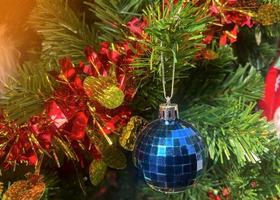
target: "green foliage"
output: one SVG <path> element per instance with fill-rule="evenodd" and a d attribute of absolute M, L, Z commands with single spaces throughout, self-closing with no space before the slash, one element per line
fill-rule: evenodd
<path fill-rule="evenodd" d="M 141 11 L 143 7 L 148 1 L 146 0 L 115 0 L 111 1 L 101 0 L 95 0 L 94 3 L 89 2 L 85 2 L 86 5 L 88 5 L 90 11 L 95 15 L 98 20 L 95 24 L 97 27 L 100 42 L 101 41 L 105 41 L 114 42 L 114 41 L 127 38 L 126 24 L 135 16 L 141 16 Z"/>
<path fill-rule="evenodd" d="M 163 94 L 160 88 L 162 88 L 162 84 L 159 80 L 151 79 L 150 77 L 150 80 L 143 80 L 145 81 L 139 83 L 138 90 L 133 104 L 132 105 L 138 113 L 139 112 L 145 112 L 141 114 L 143 114 L 147 111 L 148 115 L 147 117 L 151 117 L 149 116 L 151 112 L 152 111 L 158 107 L 159 103 L 165 102 L 164 101 Z"/>
<path fill-rule="evenodd" d="M 261 27 L 262 31 L 264 34 L 266 38 L 264 39 L 268 39 L 272 37 L 278 39 L 279 39 L 280 33 L 280 24 L 278 23 L 268 26 Z M 273 4 L 277 6 L 280 6 L 280 1 L 278 0 L 262 0 L 263 3 L 268 3 Z"/>
<path fill-rule="evenodd" d="M 143 185 L 138 185 L 140 186 L 138 189 L 138 194 L 136 198 L 138 200 L 148 199 L 155 200 L 167 199 L 168 200 L 206 200 L 208 199 L 207 194 L 207 192 L 211 190 L 214 182 L 215 186 L 220 184 L 216 180 L 212 178 L 208 172 L 207 174 L 202 177 L 200 177 L 194 185 L 188 187 L 188 188 L 184 193 L 166 194 L 160 193 L 153 190 L 147 186 Z"/>
<path fill-rule="evenodd" d="M 48 200 L 52 199 L 53 200 L 57 199 L 56 196 L 57 192 L 61 189 L 58 186 L 59 181 L 57 175 L 53 171 L 49 171 L 45 172 L 45 171 L 41 174 L 44 174 L 44 179 L 43 179 L 46 185 L 46 188 L 43 197 L 40 199 L 44 200 Z"/>
<path fill-rule="evenodd" d="M 198 102 L 208 103 L 212 104 L 212 100 L 215 98 L 227 97 L 227 95 L 231 95 L 231 97 L 243 97 L 243 100 L 252 102 L 256 101 L 261 97 L 263 90 L 263 78 L 255 68 L 249 65 L 243 67 L 239 66 L 236 70 L 236 60 L 230 52 L 228 48 L 222 48 L 218 53 L 219 59 L 211 61 L 196 64 L 200 67 L 194 68 L 191 72 L 190 78 L 183 82 L 181 90 L 182 95 L 180 95 L 180 103 L 184 106 Z M 188 88 L 183 87 L 183 85 L 187 85 Z M 228 54 L 224 54 L 228 52 Z"/>
<path fill-rule="evenodd" d="M 258 26 L 252 29 L 246 28 L 241 29 L 237 43 L 234 44 L 234 52 L 237 57 L 239 62 L 244 66 L 249 61 L 253 66 L 264 74 L 266 73 L 267 69 L 271 63 L 276 54 L 277 48 L 277 40 L 280 35 L 280 32 L 275 34 L 272 38 L 270 30 L 274 25 L 273 26 L 263 27 Z M 256 35 L 261 34 L 261 43 L 257 45 L 256 39 Z"/>
<path fill-rule="evenodd" d="M 261 98 L 263 89 L 263 79 L 259 71 L 265 70 L 275 49 L 275 38 L 280 37 L 279 24 L 268 27 L 259 27 L 255 29 L 250 29 L 243 28 L 239 35 L 242 39 L 235 45 L 220 47 L 214 43 L 210 48 L 218 54 L 218 59 L 198 61 L 193 59 L 202 46 L 203 34 L 211 20 L 206 14 L 207 10 L 196 7 L 189 3 L 182 10 L 183 0 L 179 1 L 178 6 L 162 9 L 162 1 L 114 0 L 110 1 L 102 0 L 88 1 L 84 4 L 94 16 L 92 21 L 86 21 L 84 12 L 81 19 L 70 8 L 66 0 L 37 0 L 37 5 L 29 21 L 42 37 L 42 43 L 41 64 L 27 63 L 20 68 L 18 77 L 12 79 L 12 83 L 7 86 L 7 92 L 0 98 L 0 107 L 4 108 L 10 119 L 21 123 L 27 121 L 30 116 L 40 113 L 44 108 L 45 101 L 52 94 L 55 82 L 50 77 L 47 72 L 51 69 L 48 65 L 55 66 L 59 58 L 66 56 L 71 56 L 75 63 L 82 60 L 84 47 L 89 44 L 97 48 L 100 41 L 107 41 L 111 42 L 127 40 L 135 41 L 146 45 L 147 49 L 144 54 L 132 64 L 137 82 L 137 95 L 132 104 L 134 111 L 153 119 L 154 108 L 163 100 L 160 63 L 160 56 L 163 51 L 166 69 L 167 83 L 169 88 L 172 63 L 176 63 L 175 101 L 181 104 L 181 118 L 193 123 L 205 139 L 209 152 L 209 165 L 205 176 L 201 177 L 196 184 L 188 189 L 182 194 L 166 195 L 153 192 L 146 187 L 139 187 L 140 193 L 136 199 L 148 198 L 155 199 L 207 199 L 207 191 L 212 190 L 220 191 L 225 187 L 229 187 L 233 195 L 233 199 L 266 199 L 280 194 L 280 162 L 279 141 L 269 136 L 274 134 L 269 124 L 262 118 L 261 113 L 257 111 L 257 101 Z M 126 158 L 122 151 L 113 148 L 104 150 L 106 145 L 105 141 L 100 140 L 100 134 L 89 135 L 92 143 L 99 147 L 107 165 L 114 168 L 121 169 L 126 166 Z M 141 17 L 146 16 L 148 26 L 145 31 L 149 36 L 145 41 L 131 36 L 128 32 L 127 24 L 134 16 Z M 75 153 L 68 143 L 56 136 L 54 146 L 64 150 L 69 158 L 75 157 Z M 258 46 L 255 40 L 255 31 L 262 31 L 264 43 Z M 259 187 L 252 187 L 251 182 L 255 180 Z M 271 3 L 279 3 L 278 0 L 270 0 Z"/>
<path fill-rule="evenodd" d="M 202 105 L 194 106 L 185 113 L 181 114 L 195 124 L 205 138 L 208 147 L 210 158 L 221 163 L 231 160 L 233 156 L 238 162 L 231 164 L 244 165 L 247 161 L 255 163 L 259 158 L 259 157 L 265 150 L 261 134 L 266 130 L 266 123 L 264 120 L 260 120 L 260 113 L 252 113 L 254 108 L 255 104 L 247 104 L 242 99 L 234 100 L 230 98 L 214 101 L 215 106 L 209 105 Z M 245 120 L 247 124 L 243 124 Z"/>
<path fill-rule="evenodd" d="M 160 57 L 162 52 L 164 55 L 164 60 L 167 88 L 168 92 L 170 90 L 170 86 L 172 65 L 176 63 L 176 73 L 175 71 L 176 83 L 175 90 L 179 88 L 179 83 L 184 79 L 190 77 L 190 70 L 196 67 L 193 60 L 200 47 L 202 46 L 203 32 L 205 31 L 210 19 L 205 15 L 205 11 L 197 7 L 192 6 L 192 4 L 186 4 L 185 9 L 180 9 L 182 5 L 184 1 L 178 2 L 181 6 L 171 7 L 171 9 L 166 8 L 162 14 L 162 6 L 159 2 L 152 3 L 144 10 L 144 14 L 149 25 L 144 31 L 151 37 L 144 44 L 148 46 L 149 50 L 145 55 L 132 64 L 135 70 L 136 77 L 140 77 L 139 88 L 136 99 L 137 105 L 139 110 L 151 110 L 150 108 L 156 108 L 163 100 L 162 96 L 161 67 Z"/>
<path fill-rule="evenodd" d="M 261 134 L 266 131 L 268 127 L 265 121 L 260 118 L 260 113 L 254 112 L 256 104 L 254 101 L 258 100 L 262 93 L 261 86 L 256 91 L 255 86 L 262 84 L 262 78 L 253 67 L 246 66 L 248 67 L 240 67 L 235 71 L 228 71 L 228 73 L 224 73 L 224 77 L 219 76 L 219 80 L 215 79 L 221 83 L 215 83 L 216 89 L 213 85 L 213 81 L 209 75 L 207 79 L 202 80 L 207 84 L 197 90 L 199 98 L 187 111 L 182 113 L 181 115 L 196 125 L 203 135 L 208 145 L 210 158 L 216 161 L 223 163 L 227 160 L 230 160 L 233 155 L 238 162 L 234 164 L 244 165 L 247 161 L 254 162 L 258 159 L 258 156 L 264 152 L 265 148 L 262 142 L 262 138 Z M 204 90 L 204 95 L 200 94 Z"/>
<path fill-rule="evenodd" d="M 85 23 L 85 21 L 80 20 L 73 11 L 68 5 L 66 0 L 37 0 L 37 5 L 32 14 L 30 18 L 30 22 L 35 28 L 38 33 L 43 36 L 42 49 L 42 59 L 48 63 L 55 64 L 59 58 L 67 56 L 71 56 L 71 57 L 75 63 L 79 62 L 83 57 L 83 50 L 87 45 L 91 45 L 95 46 L 96 36 L 95 32 L 91 28 L 90 26 Z"/>
<path fill-rule="evenodd" d="M 280 178 L 279 165 L 279 140 L 275 138 L 268 138 L 262 142 L 268 147 L 265 152 L 257 163 L 248 163 L 244 166 L 232 166 L 230 163 L 221 167 L 215 166 L 214 172 L 219 180 L 224 180 L 224 183 L 221 185 L 224 185 L 231 189 L 231 192 L 233 196 L 233 199 L 246 199 L 250 200 L 253 199 L 264 200 L 272 198 L 279 194 L 279 182 Z"/>
<path fill-rule="evenodd" d="M 280 1 L 278 0 L 261 0 L 261 2 L 265 3 L 269 3 L 277 5 L 280 5 Z"/>
<path fill-rule="evenodd" d="M 18 76 L 12 79 L 10 84 L 6 86 L 6 90 L 5 94 L 1 96 L 0 101 L 0 106 L 6 113 L 9 120 L 14 120 L 20 123 L 26 122 L 30 117 L 38 114 L 42 112 L 44 108 L 45 99 L 49 97 L 53 91 L 54 83 L 50 76 L 46 72 L 48 68 L 42 64 L 36 63 L 25 63 L 22 67 L 18 69 Z"/>
<path fill-rule="evenodd" d="M 147 18 L 147 23 L 151 25 L 144 30 L 151 37 L 150 42 L 151 53 L 150 60 L 151 68 L 155 68 L 160 73 L 159 61 L 160 55 L 163 51 L 165 59 L 166 66 L 171 66 L 176 61 L 176 67 L 177 75 L 184 72 L 189 68 L 193 67 L 192 63 L 194 56 L 202 45 L 203 33 L 206 29 L 210 19 L 206 15 L 204 10 L 189 3 L 182 9 L 182 5 L 184 1 L 180 1 L 178 6 L 174 7 L 172 5 L 170 10 L 166 8 L 163 13 L 161 10 L 161 5 L 156 3 L 148 6 L 144 13 Z M 169 74 L 171 68 L 165 72 Z"/>
<path fill-rule="evenodd" d="M 242 171 L 242 176 L 245 176 L 247 174 L 249 169 L 253 174 L 255 171 L 256 177 L 255 179 L 258 184 L 257 188 L 258 196 L 264 198 L 262 199 L 266 199 L 269 197 L 273 197 L 276 195 L 280 196 L 280 143 L 279 138 L 269 138 L 269 139 L 266 144 L 267 150 L 264 155 L 262 155 L 260 164 L 258 165 L 249 165 L 246 169 Z"/>

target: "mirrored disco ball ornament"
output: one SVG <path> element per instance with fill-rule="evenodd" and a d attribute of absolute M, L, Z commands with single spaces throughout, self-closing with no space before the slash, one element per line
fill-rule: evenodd
<path fill-rule="evenodd" d="M 193 184 L 197 177 L 202 174 L 206 165 L 206 148 L 197 130 L 190 124 L 179 119 L 178 116 L 178 108 L 176 104 L 160 104 L 160 110 L 159 119 L 156 120 L 147 125 L 142 131 L 137 138 L 134 151 L 134 161 L 136 166 L 142 171 L 146 183 L 152 188 L 157 191 L 168 193 L 182 192 L 189 186 Z"/>

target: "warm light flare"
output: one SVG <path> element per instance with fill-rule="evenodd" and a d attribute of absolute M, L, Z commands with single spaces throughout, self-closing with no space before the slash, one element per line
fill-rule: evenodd
<path fill-rule="evenodd" d="M 17 67 L 20 55 L 19 51 L 16 48 L 14 43 L 9 37 L 7 34 L 7 30 L 5 25 L 0 25 L 0 83 L 0 93 L 4 91 L 4 87 L 9 78 L 9 76 L 13 75 L 16 71 L 16 67 Z"/>

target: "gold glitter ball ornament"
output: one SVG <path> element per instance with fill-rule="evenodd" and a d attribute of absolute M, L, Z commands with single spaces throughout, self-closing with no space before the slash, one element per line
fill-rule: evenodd
<path fill-rule="evenodd" d="M 238 8 L 241 8 L 243 10 L 248 10 L 256 12 L 259 8 L 261 5 L 261 3 L 256 0 L 238 0 L 236 4 Z"/>
<path fill-rule="evenodd" d="M 43 181 L 43 177 L 38 175 L 28 175 L 27 180 L 20 180 L 13 183 L 3 195 L 2 200 L 40 200 L 43 195 L 45 191 L 46 187 L 45 183 Z"/>
<path fill-rule="evenodd" d="M 256 20 L 263 25 L 266 26 L 272 25 L 276 23 L 280 22 L 280 6 L 278 6 L 271 4 L 265 4 L 261 6 L 260 6 L 257 12 L 257 15 Z"/>
<path fill-rule="evenodd" d="M 122 90 L 118 87 L 112 77 L 104 77 L 100 76 L 98 77 L 88 76 L 84 81 L 83 85 L 86 93 L 89 97 L 91 100 L 95 100 L 96 101 L 106 108 L 110 109 L 114 109 L 120 106 L 124 101 L 124 94 Z"/>
<path fill-rule="evenodd" d="M 104 162 L 105 162 L 108 167 L 115 169 L 122 169 L 126 168 L 127 164 L 126 156 L 125 155 L 119 148 L 113 146 L 109 146 L 102 150 L 102 158 Z"/>
<path fill-rule="evenodd" d="M 134 116 L 130 118 L 130 120 L 127 124 L 123 129 L 120 137 L 119 140 L 120 145 L 125 149 L 129 151 L 133 151 L 136 140 L 137 134 L 146 124 L 147 126 L 147 121 L 143 118 L 138 116 Z"/>
<path fill-rule="evenodd" d="M 103 180 L 107 170 L 107 166 L 105 162 L 102 160 L 93 160 L 90 165 L 89 168 L 89 175 L 91 183 L 95 186 L 101 183 L 102 179 Z"/>

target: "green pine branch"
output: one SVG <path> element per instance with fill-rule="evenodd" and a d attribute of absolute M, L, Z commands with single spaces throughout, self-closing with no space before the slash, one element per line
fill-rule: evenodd
<path fill-rule="evenodd" d="M 191 69 L 195 68 L 194 60 L 195 56 L 199 51 L 199 47 L 204 47 L 202 44 L 204 30 L 205 31 L 210 20 L 207 16 L 204 10 L 189 3 L 183 6 L 184 1 L 179 1 L 178 6 L 169 8 L 166 7 L 162 13 L 162 4 L 156 1 L 147 6 L 147 7 L 143 12 L 149 26 L 144 30 L 150 37 L 144 41 L 131 37 L 129 38 L 147 46 L 148 50 L 144 56 L 134 62 L 132 65 L 135 71 L 136 77 L 140 77 L 139 88 L 137 95 L 136 102 L 139 102 L 140 108 L 139 110 L 152 110 L 157 107 L 159 103 L 163 101 L 161 75 L 161 53 L 163 53 L 164 59 L 166 81 L 167 90 L 170 91 L 172 70 L 173 63 L 176 67 L 175 77 L 176 81 L 175 88 L 176 94 L 180 83 L 184 79 L 190 78 L 191 73 Z"/>
<path fill-rule="evenodd" d="M 263 37 L 262 35 L 263 40 L 271 40 L 271 38 L 274 38 L 275 43 L 277 43 L 280 35 L 280 22 L 267 26 L 261 26 L 260 28 L 263 35 Z M 280 1 L 278 0 L 262 0 L 262 2 L 267 4 L 271 4 L 275 5 L 279 7 L 280 5 Z M 278 13 L 274 13 L 274 14 L 279 15 L 279 10 Z"/>
<path fill-rule="evenodd" d="M 150 67 L 158 72 L 161 72 L 160 67 L 160 56 L 162 52 L 165 58 L 166 72 L 167 74 L 171 73 L 171 67 L 174 62 L 176 62 L 176 66 L 177 76 L 185 76 L 187 70 L 194 67 L 193 63 L 196 53 L 199 51 L 199 47 L 205 47 L 202 43 L 203 37 L 204 39 L 203 32 L 205 31 L 210 20 L 205 10 L 188 3 L 183 7 L 184 1 L 181 0 L 176 7 L 167 8 L 162 12 L 162 5 L 157 3 L 152 4 L 148 6 L 144 13 L 147 17 L 147 21 L 149 25 L 144 31 L 150 36 L 149 46 L 151 50 L 151 54 L 149 60 Z"/>
<path fill-rule="evenodd" d="M 237 160 L 236 165 L 244 165 L 247 161 L 255 163 L 259 158 L 260 155 L 265 151 L 265 147 L 262 143 L 263 140 L 262 133 L 268 132 L 268 126 L 264 119 L 261 119 L 261 114 L 255 111 L 256 101 L 262 96 L 262 79 L 259 73 L 252 67 L 246 66 L 248 67 L 240 67 L 235 71 L 228 71 L 227 76 L 225 73 L 223 78 L 217 75 L 218 79 L 211 80 L 211 76 L 206 76 L 209 78 L 202 80 L 206 83 L 198 88 L 197 91 L 199 99 L 194 99 L 196 103 L 190 104 L 186 111 L 181 114 L 184 118 L 195 124 L 202 133 L 208 145 L 210 157 L 214 160 L 223 163 L 233 157 Z M 194 84 L 197 86 L 200 84 Z"/>
<path fill-rule="evenodd" d="M 243 170 L 242 174 L 244 177 L 247 173 L 248 175 L 248 170 L 255 171 L 257 171 L 256 181 L 258 184 L 257 190 L 258 194 L 258 196 L 263 198 L 264 199 L 272 198 L 277 196 L 280 197 L 280 143 L 279 138 L 270 138 L 272 139 L 268 140 L 266 146 L 268 150 L 265 153 L 261 158 L 261 162 L 257 165 L 252 166 L 252 164 L 248 166 L 247 170 Z"/>
<path fill-rule="evenodd" d="M 111 1 L 103 0 L 96 0 L 92 3 L 87 1 L 84 3 L 89 7 L 89 11 L 93 13 L 98 20 L 95 24 L 97 27 L 100 41 L 107 41 L 112 42 L 121 40 L 127 38 L 127 29 L 126 25 L 134 16 L 141 17 L 143 6 L 150 1 L 144 0 L 115 0 Z"/>
<path fill-rule="evenodd" d="M 262 3 L 268 4 L 268 3 L 276 5 L 280 5 L 280 1 L 278 0 L 261 0 Z"/>
<path fill-rule="evenodd" d="M 245 199 L 252 200 L 250 199 L 263 200 L 272 199 L 278 195 L 279 197 L 279 182 L 280 178 L 279 163 L 280 159 L 279 158 L 279 140 L 275 138 L 269 138 L 263 143 L 267 148 L 264 154 L 260 157 L 260 161 L 256 163 L 248 163 L 244 166 L 235 166 L 230 163 L 226 165 L 222 166 L 214 166 L 213 172 L 217 178 L 222 182 L 221 186 L 229 188 L 234 199 Z"/>
<path fill-rule="evenodd" d="M 52 171 L 46 171 L 44 168 L 43 172 L 40 173 L 43 174 L 44 178 L 44 182 L 46 185 L 45 191 L 41 199 L 43 200 L 58 199 L 57 197 L 56 199 L 57 194 L 61 188 L 58 187 L 59 182 L 57 174 Z"/>
<path fill-rule="evenodd" d="M 265 120 L 259 118 L 261 117 L 260 113 L 254 113 L 254 109 L 256 104 L 252 103 L 248 104 L 241 98 L 236 99 L 235 97 L 226 97 L 217 99 L 213 103 L 214 105 L 205 104 L 195 105 L 190 108 L 185 112 L 182 113 L 183 118 L 195 124 L 198 129 L 202 134 L 205 139 L 211 159 L 223 164 L 224 163 L 230 161 L 235 158 L 237 162 L 231 164 L 239 165 L 243 165 L 247 162 L 251 162 L 256 163 L 261 155 L 263 154 L 266 148 L 263 143 L 264 138 L 263 138 L 262 134 L 268 131 L 268 126 Z"/>
<path fill-rule="evenodd" d="M 244 101 L 249 102 L 253 102 L 257 101 L 261 98 L 263 91 L 263 79 L 260 73 L 253 67 L 247 64 L 245 67 L 238 66 L 236 70 L 236 61 L 234 58 L 233 60 L 229 59 L 228 61 L 224 60 L 225 66 L 218 60 L 198 64 L 199 67 L 192 70 L 190 76 L 190 78 L 183 82 L 181 82 L 181 88 L 178 88 L 178 92 L 179 98 L 178 102 L 183 105 L 183 110 L 187 106 L 201 102 L 212 104 L 214 99 L 224 97 L 228 95 L 237 98 L 242 97 Z M 224 56 L 219 58 L 223 60 Z M 218 54 L 221 56 L 222 54 Z"/>
<path fill-rule="evenodd" d="M 0 107 L 4 110 L 7 115 L 8 119 L 12 121 L 14 120 L 20 123 L 26 122 L 30 117 L 36 115 L 40 113 L 44 110 L 44 106 L 45 100 L 53 93 L 54 82 L 48 74 L 46 70 L 50 69 L 42 64 L 36 63 L 26 63 L 18 69 L 18 77 L 11 78 L 11 82 L 8 86 L 7 84 L 5 94 L 2 95 L 0 99 Z"/>
<path fill-rule="evenodd" d="M 245 27 L 240 30 L 239 34 L 239 38 L 237 42 L 233 45 L 235 54 L 238 58 L 238 62 L 243 65 L 249 62 L 258 70 L 265 74 L 272 61 L 276 54 L 277 48 L 277 41 L 279 34 L 275 33 L 276 35 L 272 37 L 270 33 L 270 28 L 275 27 L 274 26 L 268 27 L 258 26 L 254 28 L 250 29 Z M 259 45 L 256 39 L 256 35 L 260 35 L 261 41 Z"/>
<path fill-rule="evenodd" d="M 56 64 L 56 62 L 60 57 L 70 56 L 76 64 L 83 59 L 84 55 L 83 50 L 87 45 L 91 45 L 96 47 L 96 35 L 94 31 L 89 25 L 87 25 L 83 19 L 79 19 L 73 11 L 68 5 L 66 0 L 37 0 L 37 5 L 32 14 L 30 18 L 30 22 L 34 27 L 37 32 L 43 37 L 42 46 L 42 59 L 52 64 Z"/>

